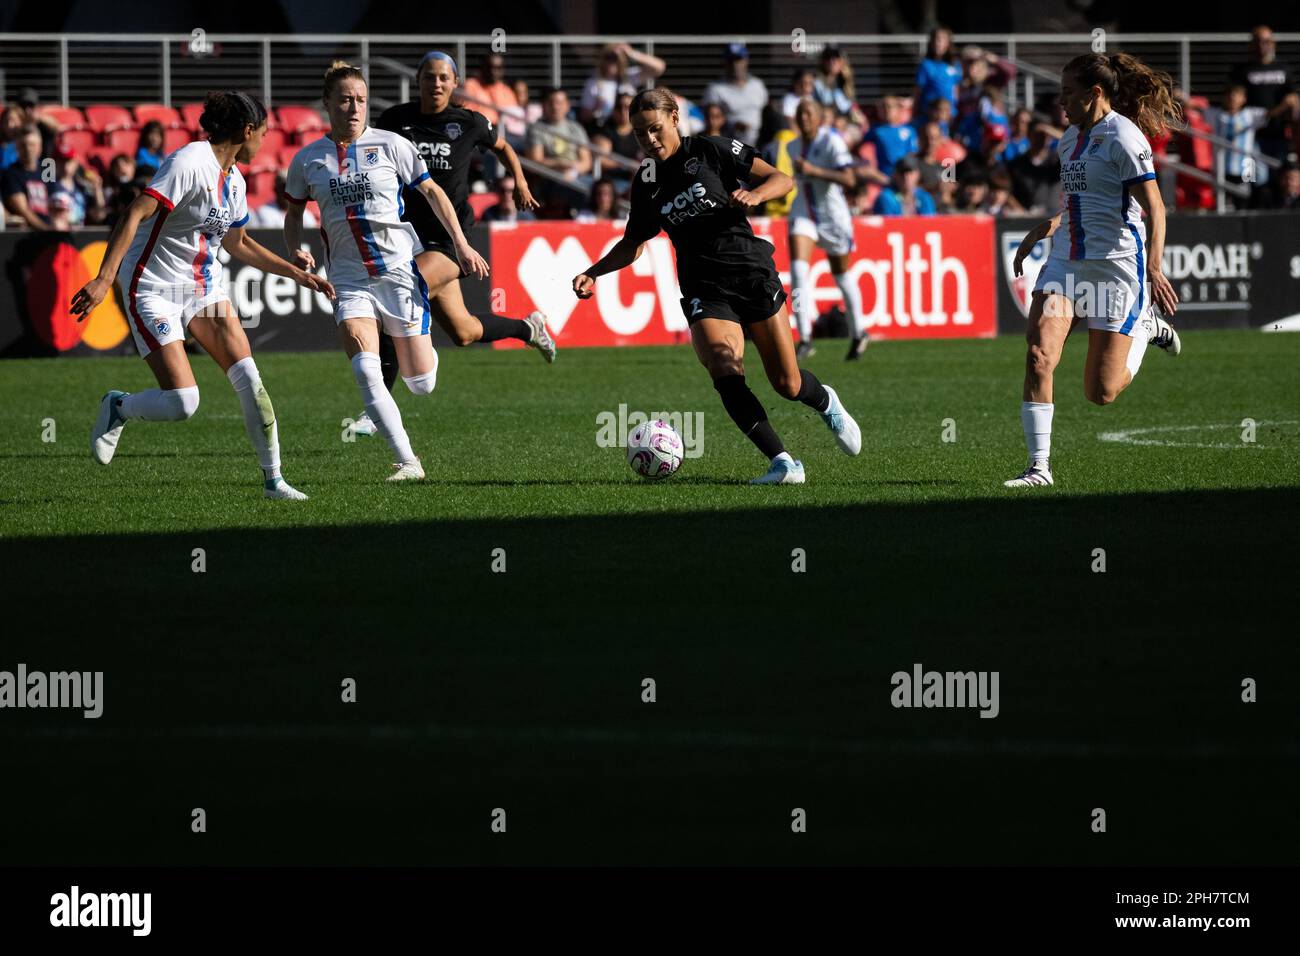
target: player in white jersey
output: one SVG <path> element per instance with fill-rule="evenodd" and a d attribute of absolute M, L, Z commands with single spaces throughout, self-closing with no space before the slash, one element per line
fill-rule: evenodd
<path fill-rule="evenodd" d="M 859 359 L 868 342 L 859 289 L 847 273 L 854 246 L 852 216 L 843 189 L 854 186 L 853 160 L 841 135 L 831 125 L 822 125 L 823 107 L 811 98 L 804 98 L 796 105 L 795 122 L 800 134 L 788 147 L 794 168 L 797 190 L 788 217 L 792 296 L 800 337 L 797 358 L 801 360 L 813 354 L 812 328 L 817 312 L 812 293 L 810 262 L 814 243 L 824 249 L 834 280 L 840 291 L 853 333 L 847 359 Z"/>
<path fill-rule="evenodd" d="M 425 396 L 434 390 L 438 360 L 430 339 L 429 289 L 415 262 L 416 238 L 413 228 L 401 221 L 403 189 L 416 187 L 450 236 L 462 272 L 480 277 L 488 275 L 487 263 L 469 245 L 450 199 L 433 181 L 416 147 L 401 135 L 367 126 L 368 89 L 360 70 L 337 60 L 325 74 L 324 102 L 331 126 L 329 134 L 300 150 L 291 162 L 285 191 L 291 201 L 284 224 L 285 242 L 295 261 L 310 268 L 311 255 L 300 249 L 303 208 L 308 198 L 318 203 L 328 274 L 337 291 L 335 314 L 344 350 L 350 359 L 367 413 L 396 456 L 391 480 L 424 479 L 423 467 L 413 451 L 396 404 L 385 387 L 378 353 L 380 325 L 394 340 L 400 374 L 412 393 Z"/>
<path fill-rule="evenodd" d="M 1086 319 L 1089 339 L 1083 386 L 1087 400 L 1102 406 L 1113 402 L 1138 372 L 1148 341 L 1176 356 L 1182 348 L 1178 336 L 1161 314 L 1173 315 L 1178 299 L 1161 266 L 1166 225 L 1164 205 L 1156 183 L 1148 135 L 1157 135 L 1181 119 L 1168 74 L 1158 73 L 1127 54 L 1086 54 L 1067 63 L 1061 77 L 1061 101 L 1071 125 L 1060 140 L 1062 211 L 1030 232 L 1017 250 L 1013 271 L 1020 276 L 1023 260 L 1040 240 L 1055 236 L 1050 254 L 1036 281 L 1028 323 L 1028 349 L 1021 415 L 1029 466 L 1017 477 L 1003 483 L 1010 488 L 1053 485 L 1049 456 L 1053 411 L 1053 375 L 1072 325 Z M 1145 236 L 1140 214 L 1145 213 L 1150 236 Z"/>
<path fill-rule="evenodd" d="M 81 322 L 105 297 L 117 277 L 137 348 L 153 372 L 159 387 L 135 393 L 112 390 L 104 396 L 91 438 L 92 456 L 103 465 L 111 462 L 126 421 L 172 421 L 189 419 L 197 409 L 200 394 L 183 345 L 187 330 L 226 373 L 239 398 L 247 432 L 263 469 L 264 494 L 267 498 L 301 500 L 308 497 L 287 484 L 281 476 L 277 421 L 239 320 L 230 300 L 216 252 L 218 244 L 235 258 L 266 272 L 286 276 L 313 290 L 333 295 L 331 284 L 270 252 L 245 234 L 248 218 L 245 183 L 236 163 L 249 163 L 259 150 L 266 127 L 266 112 L 261 103 L 241 92 L 210 92 L 199 122 L 210 138 L 189 144 L 167 156 L 144 193 L 132 203 L 111 234 L 98 276 L 72 297 L 71 311 Z M 139 226 L 152 218 L 152 225 L 143 231 Z"/>

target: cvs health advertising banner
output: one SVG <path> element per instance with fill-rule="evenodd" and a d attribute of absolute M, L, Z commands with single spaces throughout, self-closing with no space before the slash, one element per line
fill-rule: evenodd
<path fill-rule="evenodd" d="M 626 269 L 598 278 L 592 298 L 581 302 L 572 292 L 572 279 L 604 255 L 622 235 L 624 222 L 575 223 L 562 220 L 491 225 L 492 311 L 518 317 L 540 308 L 560 346 L 599 346 L 676 343 L 689 340 L 671 243 L 663 233 L 648 242 L 640 258 Z M 855 220 L 855 246 L 848 275 L 860 288 L 868 329 L 878 339 L 993 337 L 996 333 L 993 219 L 984 215 L 941 217 L 862 217 Z M 755 234 L 773 243 L 776 266 L 788 290 L 790 273 L 786 220 L 753 219 Z M 823 252 L 815 250 L 811 270 L 814 301 L 819 314 L 841 299 Z M 519 343 L 498 342 L 499 347 L 513 347 Z"/>

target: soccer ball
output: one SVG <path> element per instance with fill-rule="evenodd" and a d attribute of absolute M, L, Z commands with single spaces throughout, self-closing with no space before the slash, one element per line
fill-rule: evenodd
<path fill-rule="evenodd" d="M 629 434 L 627 446 L 628 463 L 634 472 L 642 477 L 653 480 L 665 478 L 673 474 L 680 468 L 683 458 L 683 442 L 677 431 L 669 424 L 661 420 L 654 420 L 639 425 Z"/>

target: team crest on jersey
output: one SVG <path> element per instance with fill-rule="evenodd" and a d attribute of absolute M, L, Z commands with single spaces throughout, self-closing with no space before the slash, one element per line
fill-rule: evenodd
<path fill-rule="evenodd" d="M 462 133 L 462 126 L 457 122 L 453 122 L 445 124 L 445 131 L 447 136 L 452 140 L 458 139 Z"/>
<path fill-rule="evenodd" d="M 698 157 L 693 157 L 686 160 L 684 167 L 686 174 L 693 176 L 699 171 L 700 161 Z"/>
<path fill-rule="evenodd" d="M 1001 256 L 1004 274 L 1013 298 L 1024 316 L 1028 317 L 1032 294 L 1039 272 L 1050 254 L 1052 239 L 1047 239 L 1039 242 L 1022 263 L 1023 274 L 1019 277 L 1014 276 L 1014 258 L 1021 243 L 1027 232 L 1005 232 L 1001 238 Z"/>
<path fill-rule="evenodd" d="M 1091 144 L 1087 151 L 1089 155 L 1095 155 L 1098 151 L 1104 141 L 1104 137 L 1097 137 L 1092 139 Z"/>
<path fill-rule="evenodd" d="M 379 147 L 365 147 L 363 150 L 363 166 L 368 167 L 372 167 L 377 165 L 379 161 Z"/>
<path fill-rule="evenodd" d="M 165 336 L 169 334 L 170 330 L 169 324 L 166 321 L 156 322 L 155 327 L 156 333 L 161 336 Z"/>

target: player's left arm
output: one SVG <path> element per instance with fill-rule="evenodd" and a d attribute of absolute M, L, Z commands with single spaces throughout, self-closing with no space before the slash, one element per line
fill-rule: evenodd
<path fill-rule="evenodd" d="M 300 285 L 334 298 L 335 294 L 333 287 L 328 281 L 287 261 L 252 239 L 242 225 L 228 230 L 222 241 L 223 248 L 234 258 L 262 271 L 291 278 Z"/>
<path fill-rule="evenodd" d="M 458 258 L 463 269 L 469 274 L 485 279 L 490 271 L 486 262 L 470 244 L 462 229 L 454 207 L 444 191 L 427 174 L 416 184 L 416 188 L 428 202 L 435 216 L 452 238 Z"/>
<path fill-rule="evenodd" d="M 521 209 L 534 210 L 540 207 L 540 203 L 532 196 L 522 167 L 516 152 L 500 133 L 498 127 L 498 134 L 495 142 L 491 147 L 494 152 L 508 168 L 515 182 L 514 199 L 516 206 Z"/>
<path fill-rule="evenodd" d="M 1166 232 L 1166 217 L 1165 206 L 1156 181 L 1153 177 L 1136 184 L 1134 195 L 1143 211 L 1148 225 L 1147 258 L 1147 274 L 1153 302 L 1167 315 L 1172 315 L 1176 310 L 1178 298 L 1169 280 L 1163 273 L 1162 258 Z"/>
<path fill-rule="evenodd" d="M 752 188 L 741 187 L 733 191 L 730 197 L 732 205 L 747 208 L 758 206 L 765 202 L 783 197 L 796 186 L 792 177 L 776 168 L 760 157 L 755 155 L 750 166 L 749 178 L 752 183 L 756 179 L 759 183 Z"/>

